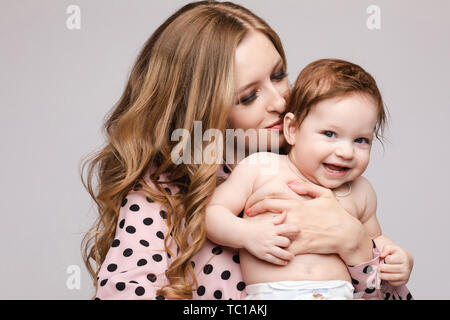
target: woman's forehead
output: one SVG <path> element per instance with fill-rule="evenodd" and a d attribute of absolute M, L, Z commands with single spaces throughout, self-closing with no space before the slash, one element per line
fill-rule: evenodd
<path fill-rule="evenodd" d="M 270 40 L 262 33 L 253 31 L 246 36 L 237 47 L 235 57 L 235 75 L 237 88 L 242 89 L 250 83 L 264 79 L 267 75 L 272 73 L 274 68 L 276 68 L 282 60 L 280 55 Z"/>

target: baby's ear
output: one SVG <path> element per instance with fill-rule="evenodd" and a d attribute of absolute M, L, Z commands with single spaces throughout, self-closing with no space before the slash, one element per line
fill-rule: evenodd
<path fill-rule="evenodd" d="M 296 145 L 295 144 L 295 138 L 297 130 L 297 128 L 295 122 L 295 117 L 293 113 L 289 112 L 284 116 L 283 125 L 283 133 L 288 144 L 292 146 Z"/>

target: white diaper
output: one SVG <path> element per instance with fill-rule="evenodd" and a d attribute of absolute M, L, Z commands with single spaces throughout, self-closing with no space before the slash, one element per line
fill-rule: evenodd
<path fill-rule="evenodd" d="M 353 295 L 354 287 L 350 282 L 341 280 L 335 280 L 331 281 L 287 281 L 275 282 L 259 283 L 245 286 L 248 296 L 244 299 L 253 300 L 342 300 L 353 299 Z"/>

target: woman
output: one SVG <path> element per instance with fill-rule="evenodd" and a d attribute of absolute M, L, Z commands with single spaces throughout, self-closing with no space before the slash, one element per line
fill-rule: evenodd
<path fill-rule="evenodd" d="M 164 299 L 239 299 L 245 297 L 237 250 L 217 246 L 205 239 L 204 209 L 220 177 L 226 177 L 232 168 L 218 164 L 194 161 L 195 147 L 186 142 L 184 152 L 191 151 L 191 160 L 175 166 L 170 156 L 178 141 L 172 141 L 171 136 L 175 129 L 183 128 L 194 138 L 194 121 L 201 121 L 203 132 L 212 129 L 224 130 L 228 128 L 279 130 L 277 122 L 284 109 L 289 92 L 286 74 L 286 60 L 279 37 L 265 22 L 243 7 L 234 4 L 203 1 L 186 5 L 171 16 L 157 29 L 144 46 L 134 66 L 124 93 L 105 123 L 107 145 L 83 164 L 88 166 L 87 182 L 83 182 L 98 206 L 99 217 L 84 241 L 84 260 L 94 280 L 97 299 Z M 298 193 L 311 195 L 316 199 L 302 203 L 289 198 L 286 186 L 266 185 L 253 196 L 254 210 L 264 212 L 265 207 L 282 208 L 290 212 L 285 223 L 300 227 L 303 240 L 292 243 L 293 252 L 337 253 L 349 265 L 360 265 L 349 269 L 357 291 L 366 290 L 370 279 L 368 294 L 375 289 L 374 277 L 378 256 L 374 257 L 370 239 L 359 222 L 344 211 L 329 191 L 298 183 L 291 188 Z M 366 265 L 374 265 L 367 274 L 361 272 Z M 91 258 L 101 268 L 95 270 L 90 263 Z M 97 176 L 98 188 L 94 190 L 93 175 Z M 277 142 L 282 145 L 285 139 L 279 133 Z M 258 34 L 256 40 L 249 34 Z"/>

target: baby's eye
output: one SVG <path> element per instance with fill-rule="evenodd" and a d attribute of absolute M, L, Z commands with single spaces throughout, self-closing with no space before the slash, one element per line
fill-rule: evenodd
<path fill-rule="evenodd" d="M 355 142 L 360 144 L 365 143 L 369 143 L 369 140 L 366 138 L 359 138 L 355 139 Z"/>
<path fill-rule="evenodd" d="M 328 137 L 331 138 L 335 137 L 337 135 L 332 131 L 324 131 L 323 134 Z"/>

